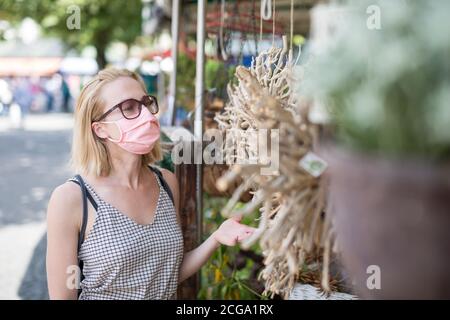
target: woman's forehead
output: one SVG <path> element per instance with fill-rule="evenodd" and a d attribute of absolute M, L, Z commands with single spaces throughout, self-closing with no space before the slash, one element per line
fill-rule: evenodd
<path fill-rule="evenodd" d="M 130 77 L 120 77 L 104 85 L 101 91 L 102 99 L 106 104 L 105 108 L 111 107 L 127 99 L 133 98 L 136 99 L 141 99 L 145 93 L 143 89 L 141 84 L 136 80 Z"/>

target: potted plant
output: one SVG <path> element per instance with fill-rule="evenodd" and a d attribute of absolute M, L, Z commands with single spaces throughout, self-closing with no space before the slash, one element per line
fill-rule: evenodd
<path fill-rule="evenodd" d="M 313 55 L 305 70 L 303 93 L 326 106 L 333 131 L 333 148 L 324 153 L 330 167 L 330 212 L 337 243 L 344 264 L 353 278 L 357 293 L 364 298 L 402 299 L 407 298 L 450 298 L 450 140 L 450 36 L 449 1 L 371 1 L 345 1 L 346 16 L 335 30 L 331 41 L 317 55 Z M 374 24 L 372 19 L 378 19 L 378 25 Z"/>

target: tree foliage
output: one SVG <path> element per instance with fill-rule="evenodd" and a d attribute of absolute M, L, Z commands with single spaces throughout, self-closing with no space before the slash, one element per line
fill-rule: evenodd
<path fill-rule="evenodd" d="M 130 45 L 141 33 L 141 15 L 142 5 L 141 0 L 113 1 L 101 0 L 0 0 L 0 19 L 12 21 L 20 21 L 26 17 L 30 17 L 40 24 L 46 34 L 55 36 L 61 39 L 71 48 L 81 49 L 90 44 L 97 49 L 97 61 L 102 68 L 106 63 L 105 50 L 112 41 L 120 41 Z M 73 6 L 79 7 L 80 19 L 80 29 L 68 29 L 67 22 L 74 13 Z"/>

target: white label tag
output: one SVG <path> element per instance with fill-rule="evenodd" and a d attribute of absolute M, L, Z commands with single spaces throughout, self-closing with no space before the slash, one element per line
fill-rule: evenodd
<path fill-rule="evenodd" d="M 326 169 L 328 165 L 324 160 L 317 155 L 312 152 L 308 152 L 304 157 L 300 159 L 299 164 L 301 168 L 302 168 L 310 174 L 315 177 L 319 177 Z"/>

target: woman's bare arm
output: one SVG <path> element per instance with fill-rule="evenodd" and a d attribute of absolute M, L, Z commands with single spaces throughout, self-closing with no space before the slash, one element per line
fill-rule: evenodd
<path fill-rule="evenodd" d="M 181 282 L 193 275 L 202 267 L 217 248 L 222 244 L 232 246 L 251 235 L 255 229 L 239 223 L 240 218 L 232 218 L 227 220 L 206 240 L 198 247 L 186 253 L 185 254 L 180 268 L 179 277 L 179 282 Z M 173 193 L 175 206 L 178 216 L 179 214 L 179 186 L 176 178 L 174 174 L 166 170 L 163 170 L 163 175 L 170 187 Z"/>
<path fill-rule="evenodd" d="M 78 275 L 78 270 L 76 269 L 78 265 L 77 253 L 78 235 L 82 213 L 82 202 L 80 189 L 78 185 L 67 181 L 66 183 L 56 188 L 52 194 L 48 205 L 47 216 L 47 255 L 46 259 L 48 290 L 50 299 L 77 299 L 77 290 L 75 286 Z"/>

